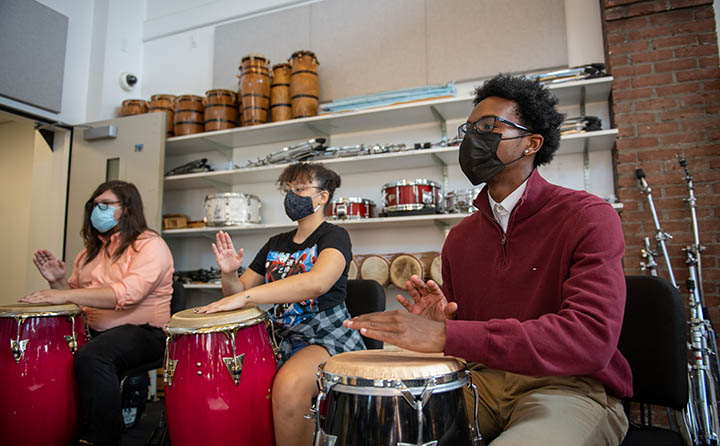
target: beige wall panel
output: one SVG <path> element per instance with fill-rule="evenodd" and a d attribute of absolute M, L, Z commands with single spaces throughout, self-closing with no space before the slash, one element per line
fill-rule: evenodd
<path fill-rule="evenodd" d="M 149 227 L 159 232 L 161 228 L 162 200 L 162 192 L 164 168 L 165 130 L 165 116 L 161 113 L 149 113 L 87 124 L 93 127 L 112 125 L 117 126 L 117 139 L 84 141 L 82 127 L 76 128 L 73 144 L 71 161 L 65 258 L 69 270 L 75 257 L 83 247 L 82 239 L 79 234 L 82 227 L 85 203 L 97 186 L 105 181 L 107 159 L 120 157 L 119 172 L 119 179 L 133 183 L 137 186 L 143 200 L 145 215 Z M 136 144 L 143 144 L 141 152 L 135 149 Z"/>
<path fill-rule="evenodd" d="M 426 0 L 428 24 L 428 83 L 433 84 L 450 80 L 460 81 L 492 76 L 500 72 L 517 72 L 564 66 L 568 64 L 564 0 L 515 0 L 511 1 L 489 0 Z"/>
<path fill-rule="evenodd" d="M 239 85 L 237 75 L 241 73 L 238 68 L 243 57 L 252 53 L 259 53 L 270 59 L 271 65 L 287 61 L 292 53 L 301 49 L 310 49 L 310 7 L 304 6 L 281 11 L 219 26 L 215 29 L 215 41 L 213 81 L 213 88 L 224 88 L 237 91 Z"/>
<path fill-rule="evenodd" d="M 368 0 L 364 1 L 348 0 L 332 0 L 311 5 L 311 48 L 319 57 L 320 100 L 325 101 L 344 97 L 426 85 L 427 79 L 425 8 L 422 0 Z"/>
<path fill-rule="evenodd" d="M 67 194 L 67 186 L 70 140 L 70 131 L 57 130 L 55 136 L 52 152 L 45 139 L 35 131 L 34 146 L 34 153 L 32 167 L 31 202 L 28 245 L 25 251 L 26 263 L 28 268 L 26 276 L 26 288 L 28 292 L 48 288 L 47 282 L 39 273 L 31 261 L 32 253 L 40 249 L 49 249 L 58 259 L 62 257 L 65 222 L 65 206 Z"/>
<path fill-rule="evenodd" d="M 0 258 L 0 266 L 4 279 L 3 290 L 0 294 L 0 304 L 12 304 L 28 293 L 25 287 L 25 279 L 28 269 L 34 267 L 27 253 L 31 196 L 32 167 L 34 138 L 35 131 L 31 122 L 6 121 L 0 124 L 0 151 L 2 158 L 0 165 L 0 219 L 2 226 L 0 233 L 0 244 L 4 253 Z M 4 120 L 2 114 L 0 114 L 0 121 Z"/>

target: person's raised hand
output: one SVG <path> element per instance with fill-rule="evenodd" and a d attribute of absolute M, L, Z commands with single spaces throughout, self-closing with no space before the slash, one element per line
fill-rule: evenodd
<path fill-rule="evenodd" d="M 66 266 L 64 262 L 58 259 L 48 250 L 39 250 L 33 254 L 33 262 L 45 280 L 51 283 L 64 279 L 66 275 Z"/>
<path fill-rule="evenodd" d="M 241 265 L 243 258 L 243 249 L 241 248 L 236 252 L 230 235 L 223 231 L 219 231 L 216 235 L 216 242 L 211 245 L 216 258 L 216 261 L 222 273 L 228 274 L 237 272 Z"/>
<path fill-rule="evenodd" d="M 434 281 L 430 280 L 426 283 L 421 280 L 417 275 L 412 275 L 410 280 L 406 281 L 406 288 L 410 295 L 411 300 L 406 299 L 403 295 L 397 295 L 397 301 L 409 312 L 430 319 L 438 321 L 443 321 L 454 318 L 457 310 L 457 305 L 454 301 L 449 303 L 438 284 Z"/>

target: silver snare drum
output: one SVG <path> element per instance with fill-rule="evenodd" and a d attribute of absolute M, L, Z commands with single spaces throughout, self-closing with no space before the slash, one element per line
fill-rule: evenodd
<path fill-rule="evenodd" d="M 472 213 L 478 210 L 474 207 L 473 202 L 482 189 L 481 187 L 475 187 L 475 188 L 455 190 L 447 193 L 445 198 L 446 202 L 446 210 L 450 213 Z"/>
<path fill-rule="evenodd" d="M 260 200 L 257 196 L 249 194 L 234 192 L 214 194 L 206 196 L 204 206 L 205 212 L 205 216 L 204 220 L 207 226 L 229 226 L 250 223 L 260 223 L 261 219 L 260 212 L 261 204 Z"/>

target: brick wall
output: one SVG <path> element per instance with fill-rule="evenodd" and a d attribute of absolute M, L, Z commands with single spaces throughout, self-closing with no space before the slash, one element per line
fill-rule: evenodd
<path fill-rule="evenodd" d="M 683 199 L 688 196 L 682 168 L 678 164 L 677 155 L 684 153 L 694 180 L 701 244 L 707 247 L 702 256 L 705 299 L 710 317 L 720 332 L 720 74 L 715 20 L 712 0 L 600 0 L 604 16 L 603 21 L 610 73 L 614 76 L 611 104 L 612 125 L 619 129 L 616 154 L 618 197 L 624 205 L 622 216 L 626 242 L 625 269 L 628 274 L 643 274 L 639 266 L 643 237 L 654 239 L 655 229 L 646 197 L 640 192 L 634 170 L 640 166 L 646 173 L 662 228 L 674 237 L 668 244 L 672 267 L 684 297 L 688 294 L 683 283 L 689 277 L 682 248 L 692 243 L 689 209 Z M 668 278 L 664 260 L 658 259 L 660 276 Z"/>

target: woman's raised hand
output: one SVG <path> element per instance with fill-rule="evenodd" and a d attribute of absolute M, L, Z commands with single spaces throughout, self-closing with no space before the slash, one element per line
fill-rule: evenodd
<path fill-rule="evenodd" d="M 39 250 L 33 254 L 33 262 L 43 277 L 50 283 L 56 282 L 65 278 L 66 272 L 66 266 L 64 262 L 58 259 L 48 250 Z"/>
<path fill-rule="evenodd" d="M 243 249 L 241 248 L 236 252 L 230 235 L 220 230 L 216 235 L 216 242 L 211 245 L 216 258 L 217 263 L 222 273 L 228 274 L 235 272 L 240 268 L 243 257 Z"/>

